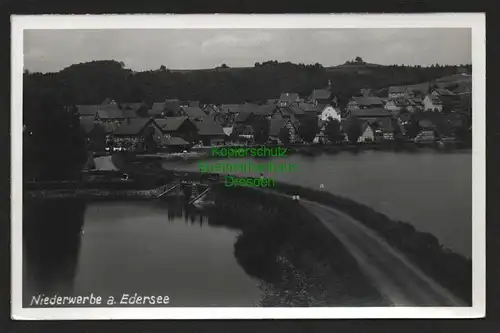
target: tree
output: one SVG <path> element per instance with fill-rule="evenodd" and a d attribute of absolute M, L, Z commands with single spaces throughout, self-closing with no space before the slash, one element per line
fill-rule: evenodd
<path fill-rule="evenodd" d="M 224 63 L 219 67 L 222 68 L 230 68 Z"/>
<path fill-rule="evenodd" d="M 290 141 L 290 134 L 288 128 L 284 127 L 280 129 L 278 136 L 280 141 L 284 144 L 288 144 Z"/>
<path fill-rule="evenodd" d="M 353 118 L 348 122 L 347 127 L 347 136 L 349 141 L 354 144 L 357 144 L 359 137 L 363 134 L 362 131 L 362 124 L 360 120 L 356 118 Z"/>
<path fill-rule="evenodd" d="M 306 142 L 311 143 L 315 138 L 319 131 L 318 122 L 316 117 L 314 116 L 308 116 L 310 117 L 303 118 L 300 122 L 299 128 L 298 131 L 301 138 Z"/>
<path fill-rule="evenodd" d="M 160 67 L 160 71 L 162 72 L 166 72 L 167 68 L 166 70 L 166 66 L 162 65 Z"/>
<path fill-rule="evenodd" d="M 327 122 L 325 131 L 328 138 L 332 143 L 337 144 L 342 139 L 340 122 L 339 121 L 335 119 L 329 118 Z"/>
<path fill-rule="evenodd" d="M 363 61 L 364 60 L 360 57 L 358 55 L 355 59 L 355 62 L 362 63 Z"/>

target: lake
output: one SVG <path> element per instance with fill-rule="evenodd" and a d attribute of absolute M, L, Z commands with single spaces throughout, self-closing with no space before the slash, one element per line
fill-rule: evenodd
<path fill-rule="evenodd" d="M 315 157 L 296 155 L 273 160 L 297 165 L 297 170 L 292 173 L 269 173 L 264 176 L 277 180 L 315 189 L 320 189 L 320 184 L 324 184 L 324 190 L 343 196 L 364 204 L 395 219 L 410 223 L 418 230 L 431 233 L 438 238 L 443 245 L 459 253 L 471 258 L 472 247 L 472 154 L 470 150 L 464 151 L 440 152 L 430 149 L 422 149 L 415 152 L 398 152 L 366 151 L 357 153 L 343 152 L 333 155 L 320 155 Z M 196 161 L 167 161 L 163 163 L 164 168 L 194 171 L 200 170 Z M 205 160 L 209 162 L 254 163 L 274 161 L 271 159 L 238 158 L 230 160 L 221 158 Z M 248 173 L 247 176 L 258 176 L 258 173 Z"/>
<path fill-rule="evenodd" d="M 53 200 L 26 206 L 24 222 L 24 301 L 29 303 L 32 294 L 57 292 L 63 295 L 84 295 L 91 293 L 105 297 L 112 296 L 119 299 L 123 293 L 131 294 L 136 293 L 148 296 L 170 296 L 170 306 L 258 306 L 262 296 L 258 280 L 247 275 L 237 262 L 234 253 L 234 245 L 239 231 L 208 224 L 207 216 L 192 212 L 188 214 L 182 205 L 159 201 L 89 202 L 74 200 Z"/>

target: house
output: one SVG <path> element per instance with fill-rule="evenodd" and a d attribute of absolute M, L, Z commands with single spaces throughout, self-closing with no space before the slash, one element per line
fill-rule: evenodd
<path fill-rule="evenodd" d="M 154 119 L 164 137 L 179 137 L 185 140 L 190 143 L 194 141 L 197 137 L 198 129 L 194 123 L 187 117 L 169 117 L 162 119 Z"/>
<path fill-rule="evenodd" d="M 326 135 L 326 130 L 328 122 L 320 119 L 318 119 L 318 125 L 319 131 L 315 138 L 314 137 L 313 143 L 322 144 L 324 144 L 329 143 L 329 139 L 327 133 Z"/>
<path fill-rule="evenodd" d="M 373 108 L 371 109 L 354 109 L 346 112 L 346 118 L 351 118 L 356 117 L 363 120 L 370 120 L 368 121 L 374 120 L 378 118 L 382 118 L 386 117 L 390 119 L 391 115 L 390 111 L 383 108 Z"/>
<path fill-rule="evenodd" d="M 388 90 L 388 98 L 391 99 L 403 99 L 412 98 L 413 96 L 413 92 L 409 90 L 407 86 L 390 86 Z"/>
<path fill-rule="evenodd" d="M 328 120 L 330 118 L 337 120 L 340 122 L 341 119 L 340 110 L 336 110 L 333 106 L 329 105 L 327 105 L 323 110 L 319 118 L 324 121 Z"/>
<path fill-rule="evenodd" d="M 441 112 L 443 111 L 443 104 L 441 100 L 438 96 L 431 94 L 429 94 L 424 98 L 423 103 L 424 107 L 424 111 L 428 111 Z"/>
<path fill-rule="evenodd" d="M 133 119 L 129 119 L 124 123 L 112 134 L 115 147 L 120 147 L 126 151 L 139 152 L 151 152 L 156 150 L 161 139 L 162 134 L 159 127 L 155 122 L 153 118 L 137 118 Z"/>
<path fill-rule="evenodd" d="M 315 105 L 322 105 L 331 104 L 332 102 L 332 95 L 330 90 L 324 89 L 314 89 L 310 97 L 310 101 Z"/>
<path fill-rule="evenodd" d="M 455 95 L 454 93 L 447 89 L 441 88 L 436 88 L 431 91 L 431 95 L 438 96 L 438 97 L 445 96 L 451 96 Z"/>
<path fill-rule="evenodd" d="M 221 125 L 215 122 L 206 120 L 204 121 L 198 121 L 194 122 L 195 125 L 198 131 L 197 134 L 197 140 L 201 140 L 204 146 L 210 146 L 223 145 L 227 138 L 227 136 L 223 129 Z"/>
<path fill-rule="evenodd" d="M 270 120 L 269 137 L 272 141 L 282 142 L 281 141 L 280 134 L 282 129 L 285 128 L 286 121 L 285 119 L 280 117 L 281 118 L 274 118 Z M 288 135 L 289 141 L 290 139 L 290 135 Z"/>
<path fill-rule="evenodd" d="M 180 113 L 183 115 L 195 120 L 201 120 L 208 116 L 207 115 L 199 106 L 189 106 L 185 107 L 181 107 L 181 109 Z"/>
<path fill-rule="evenodd" d="M 266 104 L 275 105 L 279 102 L 279 99 L 268 99 L 266 103 Z"/>
<path fill-rule="evenodd" d="M 300 108 L 298 104 L 293 104 L 286 106 L 277 108 L 277 117 L 280 118 L 294 119 L 294 120 L 303 116 L 307 114 L 306 113 L 302 108 Z"/>
<path fill-rule="evenodd" d="M 163 102 L 154 102 L 151 107 L 148 111 L 148 115 L 149 117 L 158 118 L 162 118 L 166 117 L 165 103 Z"/>
<path fill-rule="evenodd" d="M 296 93 L 282 93 L 279 100 L 278 105 L 281 107 L 287 106 L 292 104 L 294 103 L 298 103 L 300 102 L 300 98 L 298 94 Z"/>
<path fill-rule="evenodd" d="M 366 109 L 381 108 L 385 107 L 383 102 L 380 98 L 376 97 L 352 97 L 352 99 L 348 102 L 347 107 L 347 111 L 359 109 Z"/>

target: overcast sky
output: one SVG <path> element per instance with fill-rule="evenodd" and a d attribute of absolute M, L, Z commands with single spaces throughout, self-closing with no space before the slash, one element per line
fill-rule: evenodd
<path fill-rule="evenodd" d="M 163 65 L 171 69 L 190 69 L 213 68 L 224 63 L 231 67 L 244 67 L 253 66 L 255 62 L 274 60 L 310 64 L 318 62 L 326 67 L 341 64 L 358 56 L 367 62 L 381 64 L 431 65 L 436 63 L 443 64 L 471 64 L 471 30 L 463 28 L 401 28 L 397 29 L 249 29 L 242 30 L 214 29 L 122 30 L 24 30 L 24 65 L 29 71 L 44 72 L 55 72 L 73 64 L 95 60 L 112 60 L 123 61 L 126 67 L 137 71 L 155 69 Z"/>

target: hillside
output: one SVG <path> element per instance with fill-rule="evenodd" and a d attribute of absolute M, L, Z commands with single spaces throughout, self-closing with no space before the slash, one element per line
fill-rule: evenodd
<path fill-rule="evenodd" d="M 125 64 L 111 60 L 107 61 L 96 61 L 73 65 L 55 73 L 25 73 L 24 84 L 24 96 L 34 101 L 49 97 L 61 105 L 84 104 L 100 104 L 107 96 L 121 102 L 133 102 L 142 101 L 150 103 L 168 98 L 177 98 L 185 100 L 196 100 L 207 103 L 239 103 L 247 101 L 263 101 L 279 97 L 282 92 L 295 92 L 307 97 L 314 89 L 326 87 L 330 80 L 332 93 L 338 97 L 341 105 L 346 103 L 351 96 L 359 94 L 361 88 L 381 89 L 394 85 L 404 85 L 426 82 L 458 74 L 458 66 L 411 67 L 407 66 L 383 66 L 372 64 L 346 64 L 332 68 L 324 68 L 320 64 L 308 65 L 274 61 L 258 63 L 253 68 L 221 68 L 205 70 L 183 71 L 172 71 L 164 68 L 152 71 L 135 72 L 126 68 Z"/>

